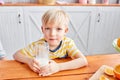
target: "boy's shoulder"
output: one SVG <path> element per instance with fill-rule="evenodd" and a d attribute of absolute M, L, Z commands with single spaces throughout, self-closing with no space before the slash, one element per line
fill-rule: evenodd
<path fill-rule="evenodd" d="M 74 41 L 70 38 L 65 36 L 63 40 L 66 42 L 72 42 Z"/>
<path fill-rule="evenodd" d="M 46 39 L 42 38 L 34 42 L 32 42 L 33 46 L 35 44 L 42 44 L 46 41 L 44 40 Z"/>

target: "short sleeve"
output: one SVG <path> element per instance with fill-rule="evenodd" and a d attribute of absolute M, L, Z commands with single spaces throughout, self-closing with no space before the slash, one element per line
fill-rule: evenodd
<path fill-rule="evenodd" d="M 68 43 L 68 49 L 67 47 L 68 52 L 68 56 L 72 57 L 76 55 L 78 52 L 79 54 L 79 50 L 76 46 L 73 40 L 70 40 Z"/>
<path fill-rule="evenodd" d="M 35 57 L 38 50 L 36 49 L 38 49 L 38 45 L 44 45 L 42 44 L 46 41 L 43 39 L 40 40 L 35 42 L 34 42 L 30 44 L 24 48 L 19 51 L 22 53 L 22 54 L 31 58 L 34 58 Z"/>
<path fill-rule="evenodd" d="M 22 54 L 31 58 L 34 58 L 35 54 L 35 46 L 34 42 L 30 44 L 24 48 L 19 51 L 22 53 Z"/>

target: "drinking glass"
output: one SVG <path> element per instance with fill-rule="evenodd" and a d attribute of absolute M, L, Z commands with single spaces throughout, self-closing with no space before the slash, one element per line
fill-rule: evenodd
<path fill-rule="evenodd" d="M 39 61 L 40 68 L 41 67 L 47 65 L 49 62 L 49 47 L 47 43 L 46 42 L 43 44 L 36 44 L 34 48 L 35 54 L 35 59 Z"/>

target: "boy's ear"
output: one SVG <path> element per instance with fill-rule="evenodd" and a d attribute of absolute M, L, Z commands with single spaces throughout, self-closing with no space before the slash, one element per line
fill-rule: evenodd
<path fill-rule="evenodd" d="M 43 26 L 41 26 L 41 29 L 43 33 Z"/>
<path fill-rule="evenodd" d="M 68 26 L 65 30 L 65 33 L 69 32 L 68 31 Z"/>

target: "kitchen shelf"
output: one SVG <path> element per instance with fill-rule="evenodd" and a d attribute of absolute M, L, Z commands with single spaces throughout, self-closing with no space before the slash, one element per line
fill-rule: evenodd
<path fill-rule="evenodd" d="M 60 4 L 48 5 L 44 4 L 32 3 L 6 3 L 2 5 L 0 5 L 1 6 L 120 6 L 120 4 L 84 4 L 74 3 L 64 4 Z"/>

